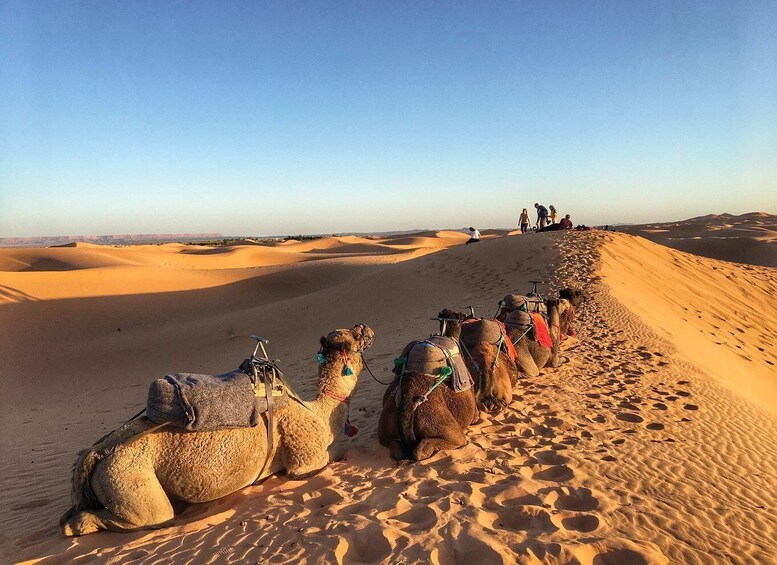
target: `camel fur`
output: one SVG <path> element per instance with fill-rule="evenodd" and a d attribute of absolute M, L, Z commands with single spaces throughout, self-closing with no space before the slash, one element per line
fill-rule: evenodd
<path fill-rule="evenodd" d="M 514 362 L 505 351 L 500 351 L 498 344 L 480 341 L 473 341 L 471 337 L 475 326 L 470 323 L 465 323 L 461 328 L 461 335 L 459 340 L 461 344 L 465 361 L 475 382 L 476 397 L 479 408 L 490 413 L 497 412 L 506 409 L 512 400 L 512 388 L 518 382 L 519 372 Z M 462 320 L 468 319 L 461 313 L 446 309 L 440 313 L 440 317 L 455 318 Z M 474 323 L 494 323 L 489 320 L 479 320 Z"/>
<path fill-rule="evenodd" d="M 545 301 L 547 311 L 549 331 L 553 343 L 552 347 L 545 347 L 541 345 L 532 337 L 531 332 L 527 334 L 515 328 L 507 326 L 508 335 L 516 350 L 516 365 L 521 372 L 531 377 L 539 375 L 540 370 L 546 367 L 556 368 L 561 364 L 560 349 L 561 338 L 567 334 L 574 319 L 575 303 L 582 304 L 582 292 L 572 289 L 565 289 L 559 294 L 568 298 L 550 299 Z M 499 318 L 503 320 L 508 316 L 508 312 L 500 312 Z"/>
<path fill-rule="evenodd" d="M 348 402 L 356 387 L 358 375 L 363 367 L 361 351 L 371 345 L 374 334 L 370 328 L 359 324 L 350 330 L 335 330 L 321 340 L 324 362 L 318 370 L 319 390 L 315 400 L 307 402 L 293 400 L 276 411 L 273 420 L 274 448 L 263 471 L 268 448 L 265 419 L 253 427 L 191 432 L 167 426 L 159 429 L 145 417 L 133 420 L 100 440 L 92 448 L 81 453 L 74 468 L 72 500 L 73 505 L 60 520 L 65 536 L 78 536 L 102 530 L 125 531 L 163 527 L 174 519 L 173 501 L 196 503 L 218 499 L 268 476 L 284 471 L 292 478 L 306 477 L 319 471 L 333 459 L 334 454 L 329 451 L 335 437 L 343 432 L 349 409 Z M 352 374 L 345 375 L 346 362 L 352 368 Z"/>
<path fill-rule="evenodd" d="M 407 371 L 400 380 L 394 380 L 383 396 L 383 407 L 378 425 L 378 437 L 380 444 L 389 448 L 391 456 L 397 460 L 410 458 L 420 461 L 428 458 L 438 451 L 460 448 L 468 442 L 464 431 L 480 418 L 473 389 L 455 392 L 447 380 L 429 394 L 425 401 L 417 404 L 418 399 L 425 396 L 440 376 L 436 375 Z M 443 335 L 458 341 L 461 325 L 461 321 L 448 324 Z"/>

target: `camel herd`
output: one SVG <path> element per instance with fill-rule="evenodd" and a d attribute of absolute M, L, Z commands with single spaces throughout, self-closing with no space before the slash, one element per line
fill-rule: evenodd
<path fill-rule="evenodd" d="M 341 456 L 333 447 L 334 438 L 351 427 L 348 419 L 350 400 L 364 365 L 362 354 L 372 343 L 374 331 L 361 323 L 353 328 L 336 330 L 321 339 L 318 375 L 318 393 L 313 401 L 304 401 L 292 393 L 289 401 L 277 409 L 273 418 L 261 419 L 257 426 L 192 432 L 170 426 L 161 428 L 146 417 L 133 419 L 80 453 L 73 470 L 72 506 L 59 520 L 65 536 L 78 536 L 103 530 L 124 531 L 163 527 L 174 520 L 174 503 L 212 501 L 281 471 L 294 478 L 310 476 Z M 507 409 L 520 374 L 536 375 L 540 368 L 559 364 L 558 343 L 569 330 L 582 294 L 566 288 L 557 299 L 543 301 L 550 341 L 542 342 L 542 334 L 526 324 L 527 309 L 518 296 L 505 297 L 494 320 L 479 319 L 449 310 L 440 311 L 441 334 L 414 344 L 397 362 L 396 377 L 385 392 L 378 433 L 380 443 L 389 447 L 392 457 L 424 460 L 437 451 L 460 447 L 466 443 L 466 428 L 479 419 L 479 409 L 491 412 Z"/>
<path fill-rule="evenodd" d="M 494 413 L 506 409 L 512 400 L 512 390 L 522 375 L 537 376 L 541 368 L 558 366 L 560 362 L 559 347 L 561 340 L 571 332 L 575 309 L 582 301 L 582 293 L 575 289 L 563 289 L 557 298 L 534 302 L 536 307 L 530 307 L 528 298 L 517 295 L 507 295 L 499 304 L 499 310 L 493 320 L 477 318 L 447 309 L 440 312 L 441 336 L 450 340 L 448 346 L 428 340 L 417 342 L 398 360 L 401 369 L 384 394 L 382 410 L 378 427 L 379 442 L 389 448 L 392 458 L 421 460 L 429 458 L 437 451 L 458 448 L 466 444 L 466 429 L 479 419 L 479 409 Z M 457 357 L 462 357 L 473 386 L 455 386 L 454 380 L 447 376 Z M 417 349 L 423 360 L 411 366 L 409 358 Z M 459 378 L 460 383 L 468 380 Z"/>

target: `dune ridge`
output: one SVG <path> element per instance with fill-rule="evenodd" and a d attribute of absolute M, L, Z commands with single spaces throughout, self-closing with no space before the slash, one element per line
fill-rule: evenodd
<path fill-rule="evenodd" d="M 702 216 L 679 222 L 660 223 L 617 227 L 618 231 L 641 236 L 654 242 L 679 250 L 710 258 L 747 264 L 773 267 L 777 267 L 777 216 L 763 212 L 753 212 L 736 216 L 730 214 L 710 215 Z"/>
<path fill-rule="evenodd" d="M 12 341 L 1 345 L 3 388 L 21 388 L 1 415 L 3 460 L 13 471 L 0 478 L 0 505 L 12 510 L 1 519 L 0 555 L 49 563 L 108 562 L 329 562 L 652 563 L 767 562 L 776 552 L 777 418 L 744 390 L 755 378 L 730 387 L 727 372 L 702 366 L 708 357 L 698 344 L 722 351 L 722 363 L 736 363 L 737 372 L 756 372 L 767 396 L 775 351 L 771 334 L 755 335 L 773 319 L 773 270 L 697 258 L 619 233 L 590 232 L 490 238 L 475 246 L 443 245 L 402 254 L 325 258 L 252 270 L 201 270 L 216 286 L 136 295 L 20 300 L 2 306 L 4 329 L 14 328 Z M 572 284 L 583 287 L 589 298 L 579 312 L 579 338 L 565 341 L 562 367 L 519 382 L 510 411 L 484 419 L 469 431 L 470 444 L 417 465 L 395 464 L 377 443 L 376 428 L 383 387 L 364 374 L 353 400 L 351 419 L 362 431 L 349 443 L 346 457 L 305 482 L 276 477 L 220 500 L 187 508 L 169 529 L 127 534 L 103 533 L 72 540 L 60 536 L 55 521 L 67 505 L 69 470 L 76 452 L 138 410 L 150 379 L 170 371 L 220 372 L 246 356 L 250 332 L 266 334 L 288 377 L 304 397 L 313 393 L 317 334 L 362 321 L 376 330 L 376 342 L 366 358 L 378 378 L 387 379 L 392 361 L 406 343 L 436 330 L 428 318 L 442 308 L 471 305 L 488 317 L 504 293 L 529 290 L 529 280 L 540 277 L 553 289 Z M 73 330 L 64 340 L 47 322 L 53 319 Z M 699 340 L 690 350 L 677 343 L 680 331 Z M 747 327 L 720 314 L 734 309 L 747 317 Z M 29 293 L 27 278 L 14 280 L 17 293 Z M 37 365 L 54 371 L 27 371 L 34 352 Z M 746 288 L 749 307 L 743 311 L 740 284 Z M 0 285 L 21 273 L 0 273 Z"/>

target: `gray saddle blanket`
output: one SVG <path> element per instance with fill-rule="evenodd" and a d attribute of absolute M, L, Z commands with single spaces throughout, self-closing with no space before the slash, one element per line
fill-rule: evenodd
<path fill-rule="evenodd" d="M 490 320 L 479 319 L 481 320 L 467 321 L 462 325 L 461 336 L 461 340 L 466 347 L 470 348 L 480 343 L 490 343 L 496 345 L 500 340 L 502 336 L 502 330 L 498 323 Z"/>
<path fill-rule="evenodd" d="M 457 342 L 451 338 L 440 336 L 432 336 L 428 339 L 423 341 L 414 341 L 407 345 L 401 354 L 404 361 L 404 371 L 436 375 L 445 367 L 450 367 L 452 371 L 450 383 L 455 392 L 462 392 L 470 389 L 474 383 L 469 371 L 460 353 Z M 398 378 L 401 373 L 399 366 L 395 371 Z"/>
<path fill-rule="evenodd" d="M 220 375 L 208 375 L 184 373 L 172 374 L 152 382 L 149 388 L 146 415 L 150 421 L 160 424 L 167 422 L 190 431 L 202 431 L 241 427 L 252 427 L 258 425 L 262 413 L 268 410 L 263 384 L 260 397 L 256 393 L 250 377 L 244 372 L 238 370 Z M 273 398 L 275 407 L 279 407 L 285 398 Z"/>

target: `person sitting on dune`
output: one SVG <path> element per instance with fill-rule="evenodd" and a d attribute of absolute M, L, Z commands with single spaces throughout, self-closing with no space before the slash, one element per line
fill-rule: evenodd
<path fill-rule="evenodd" d="M 564 229 L 572 229 L 573 227 L 573 223 L 572 223 L 570 218 L 570 214 L 566 214 L 564 218 L 559 222 L 559 225 Z"/>
<path fill-rule="evenodd" d="M 480 232 L 476 229 L 474 227 L 470 227 L 469 230 L 470 238 L 466 243 L 466 244 L 475 243 L 480 241 Z"/>

